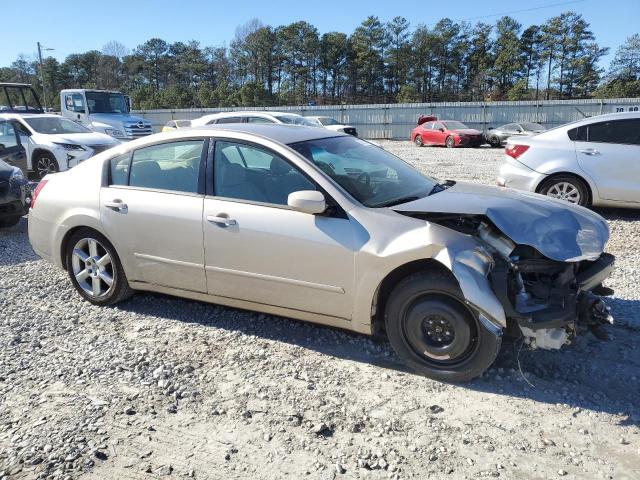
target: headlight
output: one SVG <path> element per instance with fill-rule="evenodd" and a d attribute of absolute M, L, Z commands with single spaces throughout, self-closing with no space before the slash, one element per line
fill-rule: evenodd
<path fill-rule="evenodd" d="M 125 138 L 125 136 L 122 131 L 115 129 L 105 129 L 105 133 L 115 138 Z"/>
<path fill-rule="evenodd" d="M 80 145 L 74 144 L 60 143 L 54 142 L 55 144 L 56 145 L 68 151 L 84 151 L 85 149 Z"/>
<path fill-rule="evenodd" d="M 23 172 L 19 168 L 15 167 L 14 167 L 12 172 L 10 176 L 10 180 L 22 180 L 25 178 Z"/>

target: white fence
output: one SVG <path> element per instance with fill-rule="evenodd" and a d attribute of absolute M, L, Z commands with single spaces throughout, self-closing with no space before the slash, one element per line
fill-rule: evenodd
<path fill-rule="evenodd" d="M 225 111 L 260 110 L 283 111 L 309 116 L 330 116 L 345 124 L 356 127 L 360 136 L 364 138 L 381 139 L 406 139 L 421 114 L 435 114 L 441 119 L 451 119 L 461 121 L 469 126 L 483 131 L 491 127 L 496 127 L 506 123 L 527 121 L 539 123 L 549 128 L 599 114 L 623 111 L 638 111 L 640 107 L 640 98 L 606 99 L 498 102 L 455 102 L 399 104 L 350 105 L 248 108 L 139 110 L 135 112 L 152 122 L 155 131 L 159 131 L 166 122 L 173 119 L 194 119 L 207 114 Z"/>

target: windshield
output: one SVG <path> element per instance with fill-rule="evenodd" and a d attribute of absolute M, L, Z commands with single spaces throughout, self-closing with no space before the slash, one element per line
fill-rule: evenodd
<path fill-rule="evenodd" d="M 89 113 L 129 113 L 128 105 L 123 94 L 112 92 L 98 92 L 86 91 L 86 97 L 89 110 Z"/>
<path fill-rule="evenodd" d="M 318 119 L 324 126 L 337 125 L 341 125 L 339 122 L 334 119 L 330 117 L 319 117 Z"/>
<path fill-rule="evenodd" d="M 522 128 L 526 131 L 535 131 L 544 130 L 544 128 L 541 124 L 534 123 L 524 122 L 526 123 L 521 123 Z"/>
<path fill-rule="evenodd" d="M 448 130 L 467 129 L 468 127 L 464 124 L 462 122 L 456 121 L 445 121 L 447 122 L 442 122 L 446 127 Z"/>
<path fill-rule="evenodd" d="M 397 157 L 370 143 L 350 136 L 343 136 L 298 142 L 289 146 L 309 160 L 346 190 L 352 196 L 367 207 L 384 207 L 402 203 L 429 195 L 438 183 L 434 180 L 425 176 Z"/>
<path fill-rule="evenodd" d="M 74 122 L 64 118 L 52 117 L 34 117 L 30 118 L 24 118 L 24 121 L 35 131 L 39 133 L 56 135 L 59 134 L 65 134 L 84 133 L 91 132 L 90 130 Z"/>
<path fill-rule="evenodd" d="M 297 115 L 274 115 L 275 118 L 285 124 L 290 124 L 308 126 L 318 126 L 315 124 L 311 121 L 301 116 Z"/>

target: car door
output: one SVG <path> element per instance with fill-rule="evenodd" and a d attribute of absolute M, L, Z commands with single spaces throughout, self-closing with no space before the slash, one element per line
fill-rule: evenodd
<path fill-rule="evenodd" d="M 204 203 L 203 222 L 206 272 L 208 291 L 213 295 L 349 319 L 352 313 L 352 294 L 354 286 L 354 273 L 355 243 L 352 225 L 343 212 L 330 215 L 312 215 L 292 210 L 287 204 L 288 193 L 302 190 L 315 190 L 319 187 L 283 157 L 258 145 L 234 140 L 217 140 L 213 159 L 213 177 Z"/>
<path fill-rule="evenodd" d="M 202 212 L 204 196 L 204 162 L 206 158 L 208 141 L 200 138 L 169 141 L 139 148 L 128 154 L 115 157 L 110 161 L 107 185 L 102 188 L 100 196 L 101 221 L 108 236 L 125 263 L 130 280 L 206 293 L 202 236 Z"/>
<path fill-rule="evenodd" d="M 20 168 L 26 176 L 27 172 L 27 159 L 24 146 L 21 143 L 17 132 L 12 122 L 8 120 L 0 120 L 0 159 L 10 165 Z"/>
<path fill-rule="evenodd" d="M 447 130 L 444 123 L 440 122 L 435 122 L 433 128 L 433 145 L 445 145 L 445 142 L 448 135 Z"/>
<path fill-rule="evenodd" d="M 422 126 L 422 133 L 423 143 L 428 144 L 433 144 L 434 142 L 434 136 L 433 127 L 435 122 L 430 121 L 425 123 Z"/>
<path fill-rule="evenodd" d="M 640 202 L 640 118 L 603 121 L 580 127 L 572 134 L 575 139 L 576 154 L 579 165 L 596 184 L 599 196 L 604 199 L 625 202 Z"/>

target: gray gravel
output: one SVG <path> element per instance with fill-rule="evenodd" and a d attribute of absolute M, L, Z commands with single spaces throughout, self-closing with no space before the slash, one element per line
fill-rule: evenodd
<path fill-rule="evenodd" d="M 231 478 L 479 478 L 640 478 L 640 339 L 640 291 L 638 287 L 640 218 L 638 211 L 604 211 L 613 231 L 608 249 L 618 257 L 617 269 L 609 284 L 617 291 L 611 307 L 621 326 L 609 328 L 612 340 L 605 343 L 586 337 L 559 352 L 521 351 L 507 346 L 492 369 L 484 377 L 464 386 L 447 385 L 416 376 L 402 367 L 386 342 L 377 343 L 366 337 L 280 318 L 157 295 L 139 294 L 116 308 L 97 308 L 79 300 L 64 273 L 38 259 L 29 248 L 25 221 L 0 235 L 0 478 L 155 478 L 160 476 L 208 479 Z M 436 177 L 493 184 L 502 152 L 495 150 L 418 149 L 407 142 L 383 142 L 384 146 Z"/>

